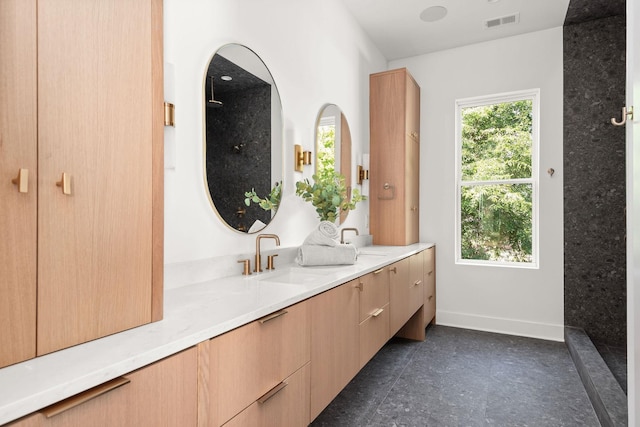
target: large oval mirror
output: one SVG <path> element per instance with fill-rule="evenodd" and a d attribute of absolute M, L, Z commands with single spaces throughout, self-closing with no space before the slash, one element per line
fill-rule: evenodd
<path fill-rule="evenodd" d="M 337 105 L 333 104 L 325 104 L 320 111 L 316 123 L 316 174 L 321 177 L 323 174 L 336 172 L 344 176 L 347 190 L 347 198 L 351 198 L 351 136 L 347 120 L 345 116 Z M 347 218 L 348 211 L 341 211 L 339 221 L 341 224 Z"/>
<path fill-rule="evenodd" d="M 252 233 L 260 231 L 271 221 L 278 208 L 282 186 L 283 168 L 283 124 L 281 102 L 275 83 L 267 67 L 253 51 L 242 45 L 228 44 L 219 49 L 213 56 L 208 66 L 203 85 L 205 137 L 205 178 L 211 202 L 220 219 L 235 231 Z"/>

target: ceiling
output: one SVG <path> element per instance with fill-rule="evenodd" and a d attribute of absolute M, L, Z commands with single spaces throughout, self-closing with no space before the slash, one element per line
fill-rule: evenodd
<path fill-rule="evenodd" d="M 456 47 L 545 29 L 562 26 L 569 6 L 569 0 L 342 0 L 364 30 L 388 60 L 404 58 Z M 420 18 L 421 12 L 432 6 L 441 6 L 447 9 L 446 17 L 434 22 L 425 22 Z M 519 12 L 519 23 L 508 24 L 490 28 L 485 28 L 485 20 L 511 15 Z"/>

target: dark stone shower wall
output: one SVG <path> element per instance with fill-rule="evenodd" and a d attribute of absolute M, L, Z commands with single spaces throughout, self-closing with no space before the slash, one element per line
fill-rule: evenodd
<path fill-rule="evenodd" d="M 625 128 L 612 126 L 609 121 L 611 117 L 620 117 L 621 107 L 625 105 L 625 16 L 614 16 L 565 26 L 564 31 L 564 221 L 565 261 L 565 325 L 583 328 L 594 341 L 622 347 L 626 345 L 626 312 L 625 181 Z"/>
<path fill-rule="evenodd" d="M 206 108 L 206 139 L 207 143 L 206 158 L 209 190 L 218 213 L 232 228 L 248 230 L 255 221 L 259 220 L 268 225 L 271 219 L 271 212 L 263 210 L 256 204 L 246 207 L 244 203 L 244 194 L 253 188 L 261 198 L 270 194 L 271 186 L 271 87 L 266 84 L 261 87 L 255 87 L 241 91 L 225 93 L 215 97 L 224 104 L 221 108 Z M 246 213 L 238 214 L 239 209 L 245 209 Z"/>

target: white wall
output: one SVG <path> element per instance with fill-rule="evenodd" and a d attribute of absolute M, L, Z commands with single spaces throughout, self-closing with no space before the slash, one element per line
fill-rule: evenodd
<path fill-rule="evenodd" d="M 208 62 L 217 49 L 227 43 L 243 44 L 255 51 L 271 71 L 281 96 L 284 119 L 285 149 L 285 192 L 280 210 L 265 232 L 279 234 L 283 246 L 297 246 L 318 222 L 312 206 L 293 195 L 294 181 L 313 175 L 313 167 L 306 167 L 304 175 L 293 172 L 293 144 L 302 144 L 304 149 L 314 151 L 314 125 L 319 109 L 326 103 L 336 103 L 345 114 L 351 129 L 353 144 L 353 171 L 357 160 L 368 151 L 368 74 L 386 69 L 387 61 L 365 36 L 339 0 L 312 2 L 293 0 L 164 0 L 164 56 L 167 72 L 165 78 L 166 92 L 176 106 L 176 128 L 166 130 L 166 153 L 176 166 L 165 170 L 165 263 L 169 264 L 253 251 L 255 247 L 255 235 L 245 235 L 231 230 L 221 223 L 211 208 L 205 192 L 203 165 L 203 142 L 202 83 Z M 365 218 L 368 213 L 368 203 L 364 203 L 350 213 L 345 226 L 355 226 L 365 233 Z"/>
<path fill-rule="evenodd" d="M 442 324 L 558 340 L 563 340 L 563 160 L 562 156 L 563 134 L 563 89 L 562 28 L 547 30 L 395 61 L 389 63 L 389 68 L 407 67 L 421 87 L 421 236 L 421 241 L 435 242 L 437 246 L 437 323 Z M 540 167 L 539 242 L 540 258 L 539 269 L 522 269 L 499 267 L 456 265 L 454 261 L 455 209 L 455 99 L 465 98 L 527 89 L 540 88 Z M 550 168 L 556 169 L 552 179 L 545 171 Z"/>

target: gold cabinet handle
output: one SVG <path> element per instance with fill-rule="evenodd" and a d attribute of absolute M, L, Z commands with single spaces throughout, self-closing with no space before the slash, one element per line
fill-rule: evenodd
<path fill-rule="evenodd" d="M 381 269 L 374 271 L 373 274 L 376 275 L 382 273 L 384 270 L 384 268 L 381 268 Z"/>
<path fill-rule="evenodd" d="M 371 316 L 375 318 L 376 317 L 383 313 L 384 309 L 382 308 L 380 308 L 371 313 Z"/>
<path fill-rule="evenodd" d="M 414 286 L 418 286 L 422 284 L 422 280 L 417 280 L 414 284 Z"/>
<path fill-rule="evenodd" d="M 431 275 L 433 272 L 433 270 L 432 270 L 427 273 L 429 275 Z"/>
<path fill-rule="evenodd" d="M 53 417 L 67 410 L 71 409 L 92 399 L 129 383 L 129 379 L 125 377 L 119 377 L 91 389 L 52 405 L 39 411 L 48 418 Z"/>
<path fill-rule="evenodd" d="M 23 168 L 19 169 L 18 176 L 10 181 L 14 184 L 17 185 L 19 193 L 28 193 L 28 176 L 29 172 L 28 169 L 21 169 Z"/>
<path fill-rule="evenodd" d="M 361 282 L 360 282 L 357 284 L 353 286 L 361 291 L 363 291 L 363 283 Z"/>
<path fill-rule="evenodd" d="M 258 320 L 262 324 L 263 324 L 282 316 L 288 313 L 288 311 L 286 310 L 281 310 L 279 311 L 274 313 L 266 316 Z"/>
<path fill-rule="evenodd" d="M 264 404 L 265 403 L 274 396 L 286 387 L 289 384 L 285 381 L 283 381 L 262 396 L 257 400 L 260 404 Z"/>
<path fill-rule="evenodd" d="M 62 189 L 63 194 L 67 195 L 71 195 L 71 175 L 67 173 L 63 172 L 62 176 L 60 181 L 56 182 L 56 186 L 61 187 Z"/>
<path fill-rule="evenodd" d="M 428 298 L 429 302 L 433 297 L 433 295 L 430 295 Z"/>
<path fill-rule="evenodd" d="M 389 269 L 389 271 L 397 274 L 397 267 L 393 267 Z"/>

